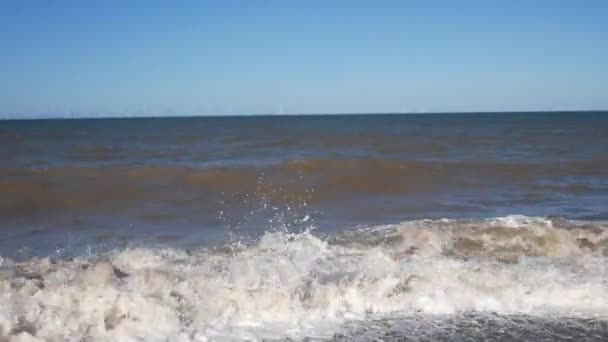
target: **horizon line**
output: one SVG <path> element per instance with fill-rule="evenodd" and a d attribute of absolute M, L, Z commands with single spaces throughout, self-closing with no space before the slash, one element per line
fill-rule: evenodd
<path fill-rule="evenodd" d="M 504 111 L 500 110 L 494 111 L 455 111 L 411 112 L 355 112 L 351 113 L 345 112 L 323 113 L 297 113 L 291 114 L 251 113 L 229 114 L 179 114 L 175 115 L 157 114 L 151 114 L 135 115 L 131 114 L 115 115 L 51 116 L 42 116 L 36 117 L 32 116 L 18 117 L 12 117 L 8 114 L 3 115 L 0 119 L 0 121 L 21 121 L 44 120 L 81 120 L 114 119 L 152 119 L 175 118 L 232 118 L 255 117 L 292 117 L 315 116 L 359 116 L 382 115 L 431 115 L 462 114 L 540 114 L 567 113 L 607 113 L 608 109 L 586 109 L 582 110 L 526 110 Z"/>

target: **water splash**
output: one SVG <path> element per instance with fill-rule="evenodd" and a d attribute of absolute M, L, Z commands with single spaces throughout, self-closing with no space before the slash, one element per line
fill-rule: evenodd
<path fill-rule="evenodd" d="M 2 258 L 0 266 L 0 336 L 7 339 L 22 336 L 54 341 L 82 339 L 172 341 L 201 340 L 260 340 L 265 338 L 302 337 L 330 338 L 349 327 L 383 317 L 432 317 L 460 315 L 468 312 L 549 317 L 556 315 L 600 318 L 608 318 L 608 274 L 605 264 L 608 227 L 604 224 L 518 216 L 485 220 L 422 220 L 389 226 L 362 228 L 324 239 L 309 232 L 291 233 L 280 231 L 266 233 L 259 241 L 193 252 L 164 248 L 133 248 L 71 259 L 34 258 L 18 263 Z"/>

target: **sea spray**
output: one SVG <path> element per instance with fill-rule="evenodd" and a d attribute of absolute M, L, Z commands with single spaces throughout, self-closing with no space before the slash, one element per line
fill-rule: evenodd
<path fill-rule="evenodd" d="M 397 225 L 362 228 L 328 238 L 321 238 L 308 231 L 297 233 L 278 231 L 266 233 L 258 241 L 227 249 L 203 249 L 193 252 L 169 248 L 132 248 L 70 259 L 33 258 L 16 264 L 2 258 L 0 284 L 0 332 L 4 338 L 30 336 L 51 341 L 88 339 L 165 341 L 253 339 L 314 336 L 328 338 L 341 331 L 347 325 L 389 315 L 418 316 L 457 315 L 470 312 L 516 315 L 596 317 L 608 317 L 608 291 L 605 259 L 608 229 L 605 224 L 518 216 L 485 220 L 429 220 L 405 222 Z"/>

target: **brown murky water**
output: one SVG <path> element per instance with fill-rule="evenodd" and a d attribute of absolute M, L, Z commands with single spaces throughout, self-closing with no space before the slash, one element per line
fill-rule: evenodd
<path fill-rule="evenodd" d="M 44 340 L 307 340 L 391 340 L 418 341 L 605 340 L 608 311 L 608 204 L 608 113 L 547 113 L 194 118 L 103 120 L 0 121 L 0 339 L 35 337 Z"/>

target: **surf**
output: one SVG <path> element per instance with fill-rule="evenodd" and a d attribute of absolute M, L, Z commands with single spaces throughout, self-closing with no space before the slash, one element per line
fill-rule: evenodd
<path fill-rule="evenodd" d="M 608 227 L 606 223 L 523 216 L 508 216 L 482 220 L 420 220 L 391 225 L 360 227 L 334 235 L 320 234 L 309 229 L 295 234 L 281 229 L 267 232 L 258 239 L 191 251 L 176 248 L 136 247 L 68 258 L 36 257 L 16 262 L 4 257 L 0 263 L 0 336 L 7 338 L 23 336 L 45 340 L 131 340 L 166 341 L 301 338 L 332 338 L 354 324 L 384 317 L 445 317 L 470 313 L 489 314 L 608 318 L 608 295 L 606 261 L 608 246 Z"/>

